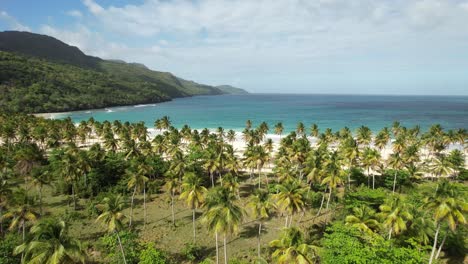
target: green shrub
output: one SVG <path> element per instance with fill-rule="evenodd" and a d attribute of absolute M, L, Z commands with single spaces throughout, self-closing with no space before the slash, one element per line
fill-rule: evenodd
<path fill-rule="evenodd" d="M 164 264 L 169 263 L 165 254 L 161 251 L 157 249 L 156 248 L 154 243 L 147 243 L 142 245 L 143 249 L 141 251 L 139 255 L 139 260 L 138 264 Z"/>

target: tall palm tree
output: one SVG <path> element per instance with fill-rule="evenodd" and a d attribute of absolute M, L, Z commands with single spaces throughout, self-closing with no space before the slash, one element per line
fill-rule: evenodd
<path fill-rule="evenodd" d="M 431 160 L 428 166 L 429 171 L 431 171 L 436 177 L 436 179 L 441 179 L 439 178 L 444 177 L 452 175 L 454 172 L 453 166 L 450 161 L 445 155 L 442 154 L 432 159 Z"/>
<path fill-rule="evenodd" d="M 297 125 L 296 129 L 296 133 L 300 136 L 304 135 L 305 129 L 304 123 L 300 122 Z"/>
<path fill-rule="evenodd" d="M 177 177 L 171 174 L 169 174 L 167 175 L 166 186 L 165 184 L 166 189 L 169 193 L 171 198 L 171 206 L 172 222 L 173 226 L 175 226 L 175 222 L 174 203 L 175 195 L 176 195 L 179 189 L 180 183 Z"/>
<path fill-rule="evenodd" d="M 315 263 L 316 256 L 314 247 L 305 243 L 303 235 L 301 231 L 294 227 L 286 228 L 279 239 L 271 241 L 269 245 L 274 250 L 272 254 L 272 258 L 276 263 L 283 264 L 310 264 Z"/>
<path fill-rule="evenodd" d="M 401 232 L 406 230 L 407 226 L 407 221 L 412 220 L 412 216 L 406 207 L 405 201 L 398 195 L 394 195 L 387 199 L 379 208 L 381 212 L 380 215 L 383 219 L 383 226 L 388 229 L 388 239 L 391 239 L 392 234 L 398 235 Z"/>
<path fill-rule="evenodd" d="M 276 202 L 278 209 L 286 214 L 286 218 L 285 227 L 290 227 L 293 221 L 293 217 L 296 213 L 304 211 L 305 207 L 305 199 L 306 201 L 305 192 L 305 188 L 297 181 L 289 181 L 277 185 L 278 193 L 273 196 Z M 289 223 L 287 222 L 289 217 Z"/>
<path fill-rule="evenodd" d="M 203 222 L 207 224 L 209 230 L 215 231 L 216 243 L 217 245 L 218 233 L 222 233 L 224 242 L 224 258 L 225 264 L 228 264 L 227 245 L 227 237 L 231 235 L 237 234 L 240 225 L 245 214 L 243 208 L 236 203 L 236 195 L 231 192 L 227 189 L 221 187 L 217 189 L 214 189 L 207 202 L 207 210 L 203 217 Z M 218 249 L 217 247 L 217 264 L 218 262 Z"/>
<path fill-rule="evenodd" d="M 192 172 L 189 172 L 184 175 L 182 185 L 182 192 L 180 195 L 180 199 L 185 199 L 188 207 L 192 210 L 193 231 L 193 235 L 194 243 L 196 242 L 196 230 L 195 217 L 196 209 L 203 205 L 204 201 L 205 201 L 205 197 L 207 190 L 202 184 L 202 180 L 199 176 Z"/>
<path fill-rule="evenodd" d="M 275 134 L 280 136 L 280 140 L 284 129 L 283 124 L 282 122 L 278 122 L 275 126 L 274 128 Z"/>
<path fill-rule="evenodd" d="M 127 171 L 127 173 L 130 177 L 127 183 L 127 187 L 129 190 L 133 190 L 131 201 L 130 213 L 129 222 L 129 227 L 132 225 L 133 215 L 134 199 L 137 192 L 141 192 L 143 190 L 145 196 L 144 200 L 146 203 L 146 183 L 147 183 L 149 179 L 146 175 L 145 177 L 145 172 L 144 168 L 142 168 L 141 164 L 140 166 L 136 165 L 137 161 L 136 160 L 132 161 L 133 166 Z M 146 205 L 144 205 L 145 210 L 146 212 Z M 146 222 L 146 216 L 144 221 Z"/>
<path fill-rule="evenodd" d="M 273 203 L 268 191 L 261 189 L 257 189 L 250 199 L 248 206 L 251 210 L 253 217 L 257 219 L 259 223 L 258 236 L 258 246 L 257 244 L 258 252 L 258 258 L 262 257 L 261 256 L 261 235 L 262 225 L 264 221 L 270 218 L 271 210 L 277 206 Z"/>
<path fill-rule="evenodd" d="M 311 125 L 310 130 L 310 135 L 313 137 L 317 138 L 319 134 L 319 130 L 318 125 L 314 123 L 314 124 Z"/>
<path fill-rule="evenodd" d="M 342 178 L 343 172 L 341 168 L 340 161 L 337 151 L 333 151 L 330 155 L 325 161 L 324 168 L 325 174 L 326 172 L 326 176 L 322 181 L 322 185 L 326 185 L 329 190 L 329 194 L 326 207 L 328 209 L 332 194 L 332 193 L 337 187 L 339 185 L 343 184 L 343 182 Z"/>
<path fill-rule="evenodd" d="M 359 145 L 364 146 L 368 146 L 372 140 L 372 132 L 369 128 L 365 126 L 362 126 L 358 128 L 356 132 L 356 138 Z"/>
<path fill-rule="evenodd" d="M 393 195 L 395 193 L 397 176 L 398 172 L 404 165 L 404 161 L 399 152 L 397 152 L 391 154 L 388 160 L 388 164 L 394 171 L 393 187 L 392 191 Z"/>
<path fill-rule="evenodd" d="M 124 263 L 127 264 L 124 251 L 121 241 L 119 233 L 124 227 L 123 222 L 127 217 L 122 211 L 126 208 L 126 203 L 124 199 L 121 195 L 113 195 L 111 194 L 103 199 L 101 203 L 95 207 L 102 213 L 97 217 L 96 222 L 101 222 L 106 228 L 107 232 L 116 234 L 119 243 L 120 249 Z"/>
<path fill-rule="evenodd" d="M 32 185 L 37 187 L 37 190 L 39 194 L 39 199 L 40 213 L 42 216 L 43 212 L 43 204 L 42 200 L 43 187 L 51 184 L 51 176 L 50 172 L 46 169 L 41 169 L 43 170 L 37 170 L 32 173 L 32 179 L 31 181 Z"/>
<path fill-rule="evenodd" d="M 8 219 L 12 219 L 8 230 L 13 230 L 16 228 L 20 228 L 22 231 L 22 240 L 24 243 L 26 236 L 26 225 L 29 223 L 34 223 L 37 219 L 39 215 L 36 205 L 36 201 L 34 197 L 28 196 L 25 190 L 21 189 L 16 191 L 13 195 L 12 208 L 8 212 L 3 215 L 3 218 Z"/>
<path fill-rule="evenodd" d="M 425 205 L 423 207 L 433 212 L 433 216 L 436 226 L 436 232 L 434 236 L 434 242 L 429 262 L 431 264 L 434 260 L 438 237 L 442 222 L 446 222 L 451 230 L 454 231 L 458 224 L 466 224 L 467 222 L 465 215 L 468 211 L 468 205 L 463 195 L 458 189 L 456 185 L 452 184 L 445 180 L 439 183 L 435 191 L 428 194 L 427 198 L 425 198 Z M 439 247 L 442 248 L 443 244 Z"/>
<path fill-rule="evenodd" d="M 366 147 L 363 151 L 361 159 L 361 162 L 363 166 L 367 171 L 368 180 L 370 176 L 370 169 L 374 170 L 378 167 L 380 163 L 381 157 L 380 153 L 376 150 L 372 148 Z M 372 189 L 376 188 L 375 187 L 375 176 L 373 172 L 372 177 Z M 368 188 L 369 186 L 369 179 L 368 181 Z"/>
<path fill-rule="evenodd" d="M 30 230 L 31 239 L 16 247 L 13 254 L 24 254 L 24 258 L 23 261 L 27 263 L 46 263 L 50 264 L 69 263 L 85 263 L 86 257 L 86 249 L 81 245 L 80 241 L 75 239 L 68 235 L 68 227 L 64 220 L 49 219 L 51 220 L 44 220 L 34 225 Z"/>

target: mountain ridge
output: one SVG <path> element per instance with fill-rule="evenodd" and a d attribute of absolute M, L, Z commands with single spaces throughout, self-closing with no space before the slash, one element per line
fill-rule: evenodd
<path fill-rule="evenodd" d="M 168 72 L 155 71 L 140 63 L 117 60 L 104 60 L 100 58 L 87 55 L 77 48 L 52 37 L 28 32 L 10 31 L 0 32 L 0 82 L 0 107 L 11 111 L 34 112 L 56 112 L 78 110 L 144 103 L 156 103 L 169 100 L 173 98 L 201 95 L 218 95 L 231 93 L 229 89 L 224 89 L 183 79 Z M 53 104 L 40 97 L 52 97 Z M 39 100 L 32 102 L 30 98 L 35 98 Z"/>

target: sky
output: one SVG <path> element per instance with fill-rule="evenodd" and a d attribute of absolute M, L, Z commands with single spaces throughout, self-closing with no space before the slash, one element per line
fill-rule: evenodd
<path fill-rule="evenodd" d="M 35 1 L 25 0 L 0 0 L 0 30 L 18 30 L 50 35 L 79 48 L 87 54 L 107 59 L 120 59 L 130 62 L 142 63 L 155 70 L 171 72 L 180 77 L 211 85 L 229 84 L 246 89 L 251 92 L 268 93 L 392 94 L 457 95 L 468 95 L 468 0 L 242 0 L 48 0 Z"/>

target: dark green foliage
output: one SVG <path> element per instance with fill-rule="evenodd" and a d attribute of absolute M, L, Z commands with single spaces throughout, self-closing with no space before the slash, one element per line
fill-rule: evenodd
<path fill-rule="evenodd" d="M 5 237 L 0 237 L 1 240 L 0 245 L 0 263 L 5 264 L 15 264 L 20 263 L 21 259 L 21 256 L 19 255 L 14 256 L 13 253 L 14 248 L 18 245 L 21 244 L 21 237 L 16 233 L 9 233 L 4 236 Z"/>
<path fill-rule="evenodd" d="M 427 258 L 424 251 L 416 247 L 400 247 L 395 245 L 379 236 L 364 236 L 361 232 L 356 229 L 341 223 L 337 223 L 328 228 L 321 245 L 323 246 L 320 263 L 373 263 L 377 264 L 386 263 L 427 263 Z"/>
<path fill-rule="evenodd" d="M 143 249 L 141 251 L 139 255 L 139 260 L 138 264 L 164 264 L 169 263 L 169 262 L 166 255 L 161 251 L 155 248 L 155 244 L 153 243 L 147 243 L 142 245 Z"/>
<path fill-rule="evenodd" d="M 216 95 L 244 91 L 240 89 L 227 89 L 204 85 L 182 79 L 166 72 L 159 72 L 150 70 L 143 65 L 118 61 L 108 61 L 86 55 L 77 48 L 68 45 L 52 37 L 25 32 L 0 32 L 0 108 L 13 112 L 55 112 L 109 107 L 113 106 L 164 102 L 172 98 L 199 95 Z"/>
<path fill-rule="evenodd" d="M 396 186 L 399 191 L 403 187 L 411 187 L 412 183 L 409 174 L 404 170 L 398 170 L 399 171 L 396 171 L 397 175 Z M 381 177 L 384 179 L 383 186 L 391 191 L 393 187 L 394 174 L 395 176 L 395 170 L 391 169 L 385 171 L 383 175 Z"/>
<path fill-rule="evenodd" d="M 358 207 L 362 205 L 365 205 L 377 210 L 380 205 L 384 202 L 385 198 L 387 198 L 388 194 L 385 190 L 380 188 L 378 189 L 371 189 L 364 186 L 359 186 L 355 191 L 351 192 L 347 192 L 344 199 L 346 208 L 349 210 L 353 208 Z"/>
<path fill-rule="evenodd" d="M 128 264 L 134 264 L 138 263 L 140 255 L 141 246 L 138 242 L 138 234 L 134 232 L 127 231 L 125 232 L 123 231 L 119 233 L 123 247 L 125 252 L 125 256 Z M 107 254 L 107 259 L 112 263 L 123 263 L 121 252 L 119 246 L 118 239 L 116 234 L 107 234 L 100 239 L 100 240 Z"/>
<path fill-rule="evenodd" d="M 185 248 L 183 250 L 183 254 L 186 258 L 188 260 L 197 263 L 195 262 L 200 261 L 203 256 L 203 253 L 201 247 L 196 245 L 196 244 L 191 243 L 187 243 L 185 246 Z"/>

